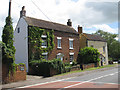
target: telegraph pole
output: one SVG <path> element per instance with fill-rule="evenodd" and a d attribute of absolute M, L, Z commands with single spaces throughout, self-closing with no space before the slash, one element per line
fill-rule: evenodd
<path fill-rule="evenodd" d="M 11 4 L 12 0 L 9 0 L 9 7 L 8 16 L 12 17 L 11 16 Z"/>

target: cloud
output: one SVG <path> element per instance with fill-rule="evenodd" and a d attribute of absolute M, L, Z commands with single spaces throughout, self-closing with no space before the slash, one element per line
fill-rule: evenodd
<path fill-rule="evenodd" d="M 12 13 L 13 23 L 14 29 L 20 16 L 20 11 L 23 5 L 24 6 L 26 7 L 26 15 L 28 16 L 51 21 L 64 24 L 67 24 L 67 19 L 71 18 L 73 23 L 73 27 L 76 29 L 78 25 L 78 24 L 83 26 L 86 28 L 93 27 L 93 25 L 100 25 L 99 27 L 102 25 L 104 25 L 103 27 L 108 27 L 106 25 L 110 23 L 116 22 L 117 20 L 118 15 L 117 12 L 118 11 L 117 9 L 118 7 L 117 0 L 108 0 L 113 2 L 107 3 L 102 0 L 98 0 L 102 2 L 100 2 L 93 0 L 32 0 L 39 8 L 40 10 L 41 8 L 42 12 L 31 2 L 31 0 L 12 0 Z M 2 0 L 0 4 L 1 8 L 0 9 L 1 13 L 0 16 L 0 20 L 2 24 L 0 24 L 0 30 L 1 30 L 5 23 L 5 19 L 8 14 L 8 12 L 9 0 Z M 113 31 L 112 28 L 110 31 L 114 32 Z M 50 18 L 49 19 L 47 18 L 46 17 L 46 16 Z M 42 14 L 44 13 L 45 15 Z M 108 31 L 110 30 L 105 30 Z M 1 32 L 0 33 L 1 35 Z"/>

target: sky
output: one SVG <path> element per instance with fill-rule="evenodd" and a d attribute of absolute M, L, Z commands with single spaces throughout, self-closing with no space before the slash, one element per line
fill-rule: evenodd
<path fill-rule="evenodd" d="M 59 23 L 64 24 L 66 25 L 69 18 L 72 22 L 72 27 L 77 30 L 77 26 L 79 25 L 83 27 L 83 32 L 86 33 L 94 33 L 98 30 L 100 29 L 107 32 L 118 34 L 118 4 L 119 0 L 12 0 L 11 14 L 14 30 L 20 17 L 20 12 L 22 8 L 22 6 L 25 6 L 26 12 L 26 16 L 32 17 L 45 20 Z M 8 15 L 9 0 L 1 0 L 0 7 L 0 42 L 3 28 L 5 24 L 5 19 Z M 37 5 L 38 7 L 34 6 Z"/>

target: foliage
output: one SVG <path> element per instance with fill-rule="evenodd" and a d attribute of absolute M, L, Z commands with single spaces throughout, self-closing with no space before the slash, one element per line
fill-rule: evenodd
<path fill-rule="evenodd" d="M 78 65 L 77 64 L 76 60 L 73 60 L 72 62 L 72 66 Z"/>
<path fill-rule="evenodd" d="M 6 19 L 6 23 L 3 29 L 2 40 L 3 41 L 2 46 L 2 61 L 3 63 L 8 65 L 9 70 L 9 74 L 11 71 L 15 71 L 14 65 L 15 63 L 15 47 L 13 45 L 13 41 L 14 43 L 13 39 L 14 37 L 13 32 L 12 21 L 10 16 L 9 15 Z"/>
<path fill-rule="evenodd" d="M 95 63 L 99 62 L 100 59 L 99 58 L 100 52 L 99 54 L 98 50 L 91 47 L 86 47 L 82 49 L 81 49 L 79 53 L 79 57 L 77 61 L 78 61 L 79 64 L 86 64 L 91 63 Z"/>
<path fill-rule="evenodd" d="M 112 51 L 114 50 L 114 48 L 111 48 L 112 43 L 117 40 L 115 39 L 117 36 L 117 34 L 113 34 L 100 30 L 99 30 L 95 33 L 93 34 L 99 35 L 105 39 L 107 41 L 108 53 L 109 58 L 112 58 L 110 57 L 115 58 L 117 57 L 112 55 L 114 54 L 110 51 Z"/>
<path fill-rule="evenodd" d="M 32 27 L 29 27 L 29 34 L 30 48 L 30 58 L 28 59 L 32 60 L 36 59 L 34 60 L 41 60 L 42 58 L 42 53 L 44 52 L 48 52 L 49 53 L 54 47 L 54 36 L 53 32 L 55 31 L 51 30 L 52 31 L 48 32 L 44 29 L 40 29 L 39 27 L 30 26 Z M 43 48 L 41 47 L 42 43 L 43 42 L 41 36 L 44 34 L 48 35 L 47 36 L 46 40 L 47 44 L 47 48 Z"/>
<path fill-rule="evenodd" d="M 50 76 L 50 69 L 53 69 L 57 71 L 57 74 L 63 73 L 65 71 L 65 67 L 63 63 L 60 59 L 55 59 L 47 61 L 48 60 L 43 59 L 41 60 L 32 60 L 30 63 L 30 67 L 32 68 L 36 75 Z"/>
<path fill-rule="evenodd" d="M 113 41 L 109 47 L 112 48 L 108 51 L 110 51 L 111 57 L 113 60 L 119 60 L 120 58 L 120 42 L 116 41 Z"/>

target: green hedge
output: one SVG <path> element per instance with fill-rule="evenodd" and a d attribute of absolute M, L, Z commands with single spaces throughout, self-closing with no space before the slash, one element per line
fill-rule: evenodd
<path fill-rule="evenodd" d="M 57 74 L 64 73 L 65 71 L 65 67 L 62 61 L 58 59 L 54 59 L 52 60 L 47 60 L 49 61 L 45 60 L 33 60 L 30 62 L 30 66 L 34 72 L 34 74 L 39 75 L 46 76 L 44 77 L 49 76 L 50 76 L 50 69 L 53 69 L 57 71 Z"/>

